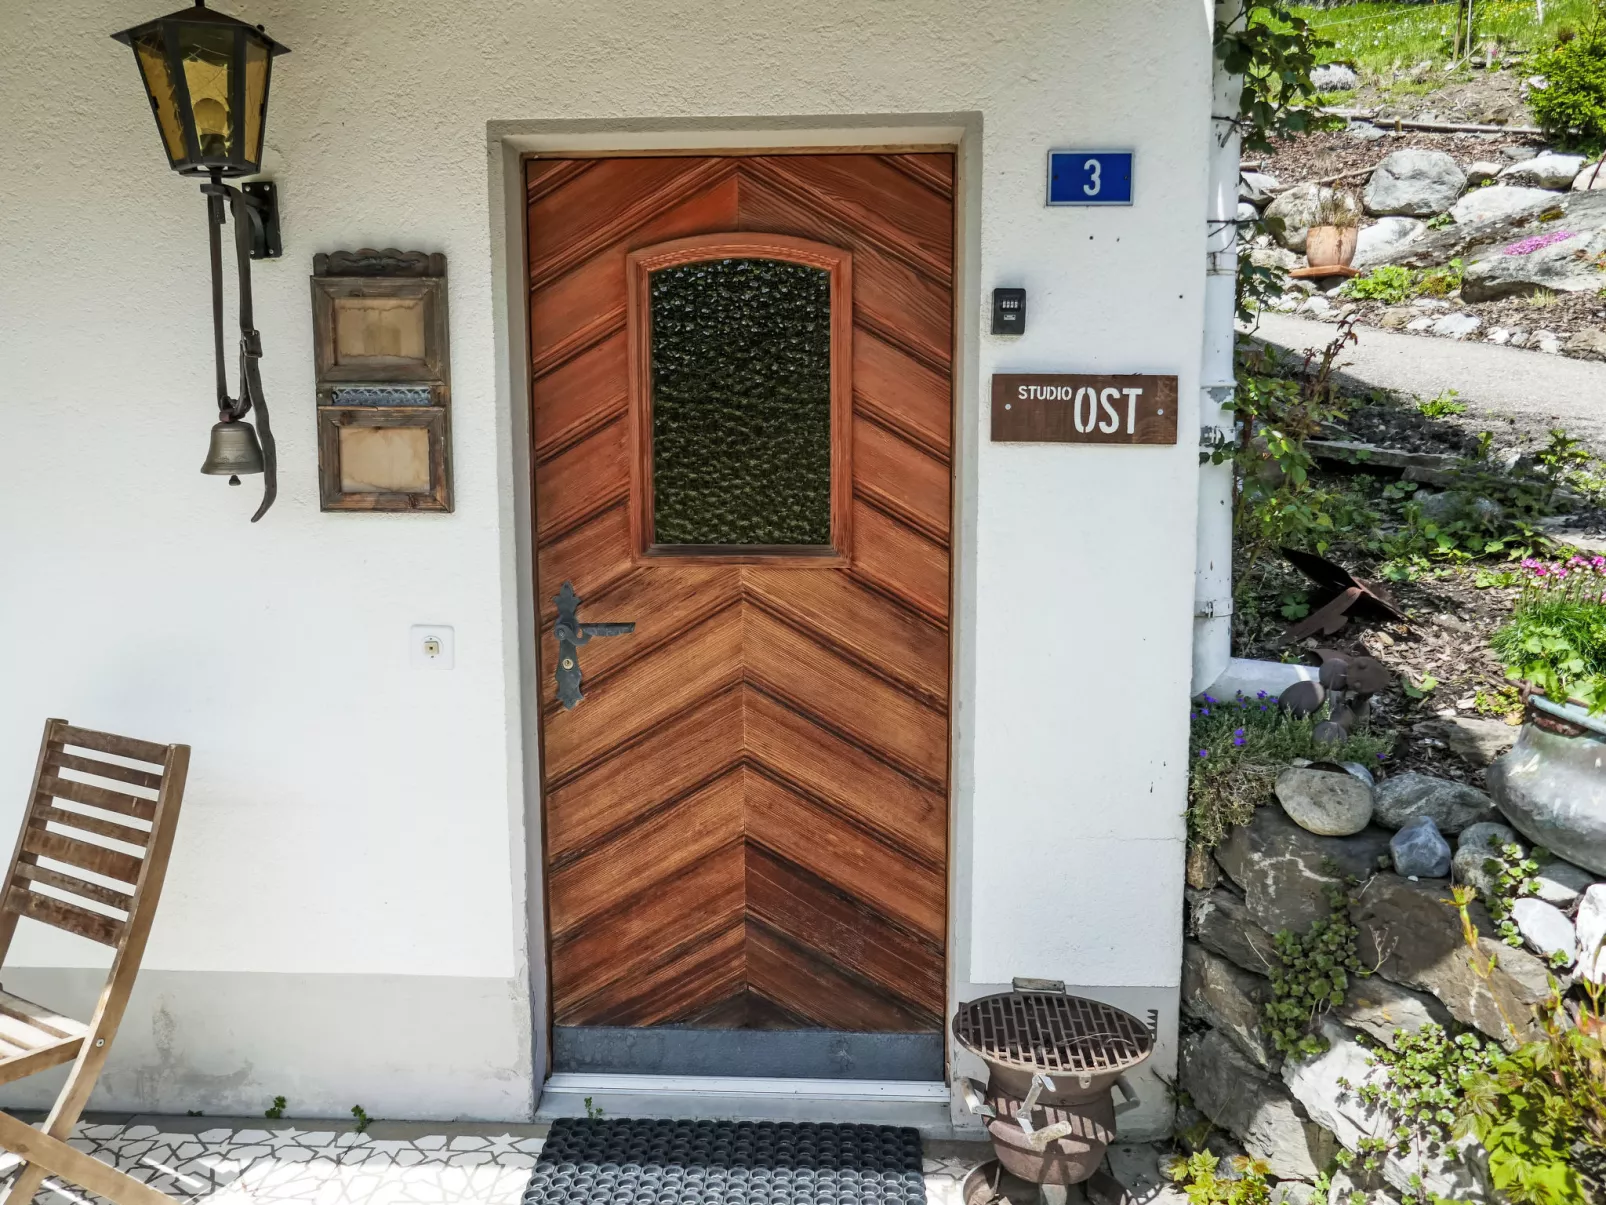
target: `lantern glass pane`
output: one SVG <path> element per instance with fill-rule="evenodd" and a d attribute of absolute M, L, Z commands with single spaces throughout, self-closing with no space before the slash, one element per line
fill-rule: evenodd
<path fill-rule="evenodd" d="M 265 122 L 265 104 L 269 67 L 268 46 L 247 35 L 245 67 L 245 159 L 252 164 L 260 163 L 262 138 Z"/>
<path fill-rule="evenodd" d="M 155 114 L 167 154 L 172 161 L 186 158 L 184 137 L 172 80 L 169 74 L 161 37 L 157 32 L 153 31 L 136 37 L 133 45 L 148 92 L 154 103 Z"/>
<path fill-rule="evenodd" d="M 231 68 L 235 35 L 232 29 L 219 29 L 196 25 L 186 25 L 182 27 L 181 57 L 200 156 L 204 160 L 229 159 L 233 151 Z"/>

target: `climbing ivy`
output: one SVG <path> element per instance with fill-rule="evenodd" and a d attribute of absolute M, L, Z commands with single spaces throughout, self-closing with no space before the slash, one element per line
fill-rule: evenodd
<path fill-rule="evenodd" d="M 1351 976 L 1363 977 L 1370 973 L 1360 963 L 1356 947 L 1358 930 L 1349 919 L 1347 894 L 1334 888 L 1329 894 L 1330 916 L 1315 920 L 1303 935 L 1285 929 L 1274 937 L 1275 963 L 1271 969 L 1272 998 L 1263 1006 L 1265 1028 L 1278 1051 L 1290 1056 L 1305 1057 L 1324 1052 L 1329 1044 L 1313 1031 L 1322 1014 L 1345 1003 Z"/>
<path fill-rule="evenodd" d="M 1490 837 L 1491 856 L 1484 861 L 1483 869 L 1490 877 L 1492 889 L 1484 895 L 1485 905 L 1505 944 L 1514 947 L 1523 945 L 1523 938 L 1512 915 L 1512 907 L 1516 900 L 1536 893 L 1540 885 L 1535 878 L 1540 865 L 1532 854 L 1526 855 L 1517 843 L 1498 844 L 1496 837 Z"/>

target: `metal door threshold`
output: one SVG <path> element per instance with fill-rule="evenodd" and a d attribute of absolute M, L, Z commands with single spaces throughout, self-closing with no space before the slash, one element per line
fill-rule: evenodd
<path fill-rule="evenodd" d="M 606 1117 L 818 1121 L 914 1126 L 926 1137 L 950 1137 L 953 1132 L 949 1087 L 945 1082 L 577 1073 L 555 1073 L 545 1083 L 536 1116 L 537 1121 L 588 1115 L 587 1102 Z"/>

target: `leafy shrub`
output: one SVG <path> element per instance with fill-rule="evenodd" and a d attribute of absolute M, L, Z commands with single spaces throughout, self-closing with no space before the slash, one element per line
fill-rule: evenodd
<path fill-rule="evenodd" d="M 1606 711 L 1606 557 L 1586 558 L 1575 556 L 1564 562 L 1548 563 L 1530 559 L 1522 563 L 1527 579 L 1509 622 L 1494 633 L 1489 643 L 1512 677 L 1529 681 L 1552 701 L 1578 700 L 1593 712 Z"/>
<path fill-rule="evenodd" d="M 1331 915 L 1315 920 L 1303 935 L 1284 929 L 1273 938 L 1276 961 L 1269 971 L 1273 994 L 1263 1007 L 1264 1026 L 1278 1051 L 1296 1057 L 1316 1055 L 1327 1049 L 1327 1040 L 1312 1032 L 1320 1018 L 1332 1008 L 1342 1006 L 1347 996 L 1351 976 L 1368 975 L 1359 958 L 1356 945 L 1358 930 L 1348 917 L 1349 898 L 1336 889 L 1330 896 Z"/>
<path fill-rule="evenodd" d="M 1410 268 L 1398 265 L 1381 265 L 1371 269 L 1367 275 L 1355 278 L 1345 284 L 1343 291 L 1345 295 L 1362 300 L 1376 300 L 1392 305 L 1402 304 L 1413 296 L 1413 274 Z"/>
<path fill-rule="evenodd" d="M 1588 28 L 1539 57 L 1534 67 L 1545 77 L 1547 87 L 1533 89 L 1528 102 L 1541 127 L 1559 144 L 1593 150 L 1606 144 L 1606 5 L 1597 4 L 1597 14 Z"/>
<path fill-rule="evenodd" d="M 1275 776 L 1295 758 L 1353 761 L 1372 764 L 1385 757 L 1393 742 L 1392 734 L 1360 729 L 1338 747 L 1316 744 L 1312 731 L 1325 712 L 1298 719 L 1279 707 L 1277 698 L 1262 693 L 1253 699 L 1240 695 L 1224 703 L 1205 696 L 1190 714 L 1190 737 L 1188 826 L 1190 839 L 1196 848 L 1213 849 L 1233 828 L 1252 820 L 1256 806 L 1269 800 Z"/>
<path fill-rule="evenodd" d="M 1359 1099 L 1383 1111 L 1392 1125 L 1391 1132 L 1364 1152 L 1367 1170 L 1373 1170 L 1379 1157 L 1391 1154 L 1438 1155 L 1452 1136 L 1455 1122 L 1471 1084 L 1494 1069 L 1500 1050 L 1471 1031 L 1452 1036 L 1436 1023 L 1429 1023 L 1416 1032 L 1395 1030 L 1392 1049 L 1378 1045 L 1370 1050 L 1369 1064 L 1384 1069 L 1382 1079 L 1355 1086 L 1341 1080 L 1339 1086 L 1355 1092 Z"/>
<path fill-rule="evenodd" d="M 1219 1157 L 1208 1151 L 1198 1151 L 1185 1157 L 1176 1155 L 1165 1167 L 1167 1175 L 1184 1190 L 1191 1205 L 1270 1205 L 1269 1164 L 1243 1156 L 1234 1157 L 1228 1169 L 1221 1169 Z"/>

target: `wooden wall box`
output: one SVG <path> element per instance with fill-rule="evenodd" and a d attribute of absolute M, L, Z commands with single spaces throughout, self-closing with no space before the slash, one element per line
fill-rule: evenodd
<path fill-rule="evenodd" d="M 315 346 L 321 508 L 326 511 L 452 511 L 450 404 L 446 262 L 442 254 L 364 249 L 317 254 L 311 279 Z"/>

